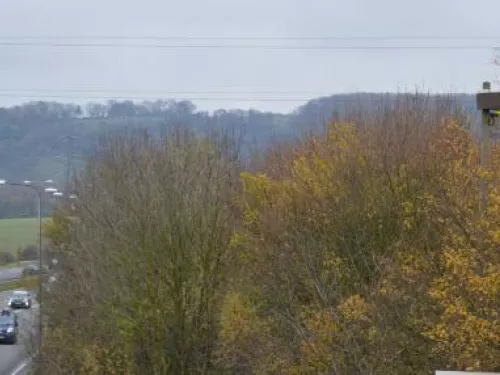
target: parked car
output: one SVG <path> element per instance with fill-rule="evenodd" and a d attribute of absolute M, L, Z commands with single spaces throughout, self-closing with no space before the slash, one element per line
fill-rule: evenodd
<path fill-rule="evenodd" d="M 18 291 L 14 291 L 8 301 L 8 306 L 13 309 L 20 308 L 30 309 L 32 304 L 32 298 L 31 294 L 27 291 L 23 290 L 16 290 Z"/>
<path fill-rule="evenodd" d="M 17 342 L 18 332 L 18 320 L 17 316 L 12 310 L 3 309 L 0 315 L 0 342 L 5 342 L 10 344 L 14 344 Z"/>

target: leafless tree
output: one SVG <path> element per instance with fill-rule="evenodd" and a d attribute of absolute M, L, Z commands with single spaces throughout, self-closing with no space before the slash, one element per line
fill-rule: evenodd
<path fill-rule="evenodd" d="M 50 297 L 51 340 L 45 348 L 47 361 L 43 372 L 48 374 L 93 373 L 203 374 L 211 371 L 217 332 L 220 300 L 224 287 L 227 268 L 231 262 L 228 246 L 233 226 L 236 220 L 233 202 L 239 183 L 239 147 L 231 136 L 215 134 L 200 138 L 183 128 L 178 128 L 159 142 L 143 132 L 103 138 L 99 149 L 76 184 L 78 211 L 75 224 L 70 227 L 69 243 L 64 254 L 66 260 L 60 281 Z M 64 344 L 72 338 L 78 338 L 78 344 Z"/>

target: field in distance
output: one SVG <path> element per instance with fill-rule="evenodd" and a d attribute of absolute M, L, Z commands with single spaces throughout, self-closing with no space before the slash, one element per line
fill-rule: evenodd
<path fill-rule="evenodd" d="M 37 244 L 38 240 L 38 219 L 34 218 L 15 218 L 13 219 L 0 219 L 0 251 L 6 251 L 15 254 L 19 247 L 23 248 L 28 245 L 33 244 Z M 43 221 L 51 220 L 49 218 L 44 218 Z"/>

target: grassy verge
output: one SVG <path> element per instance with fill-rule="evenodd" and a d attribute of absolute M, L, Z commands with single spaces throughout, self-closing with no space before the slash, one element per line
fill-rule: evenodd
<path fill-rule="evenodd" d="M 11 262 L 13 263 L 1 264 L 0 266 L 0 270 L 2 269 L 11 268 L 20 267 L 20 263 L 18 262 Z"/>
<path fill-rule="evenodd" d="M 37 276 L 28 276 L 30 277 L 26 277 L 16 280 L 9 281 L 0 284 L 0 292 L 1 292 L 18 289 L 29 289 L 27 290 L 35 289 L 39 284 L 39 277 Z"/>

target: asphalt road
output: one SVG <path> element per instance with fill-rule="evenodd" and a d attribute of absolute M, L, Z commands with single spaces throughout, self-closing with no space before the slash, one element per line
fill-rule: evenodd
<path fill-rule="evenodd" d="M 38 309 L 38 305 L 35 300 L 31 310 L 18 310 L 20 334 L 17 344 L 13 345 L 5 344 L 0 344 L 0 375 L 24 375 L 27 371 L 29 366 L 22 367 L 22 365 L 30 355 L 32 352 L 34 341 L 34 334 L 36 331 L 36 322 Z M 11 292 L 0 292 L 0 308 L 6 305 L 6 302 Z"/>
<path fill-rule="evenodd" d="M 38 261 L 25 261 L 21 262 L 21 267 L 4 268 L 0 268 L 0 282 L 4 281 L 8 281 L 20 278 L 22 277 L 22 273 L 24 268 L 25 267 L 32 264 L 37 265 Z"/>
<path fill-rule="evenodd" d="M 21 267 L 14 267 L 10 268 L 0 269 L 0 281 L 7 281 L 20 278 L 22 275 L 23 268 Z"/>

